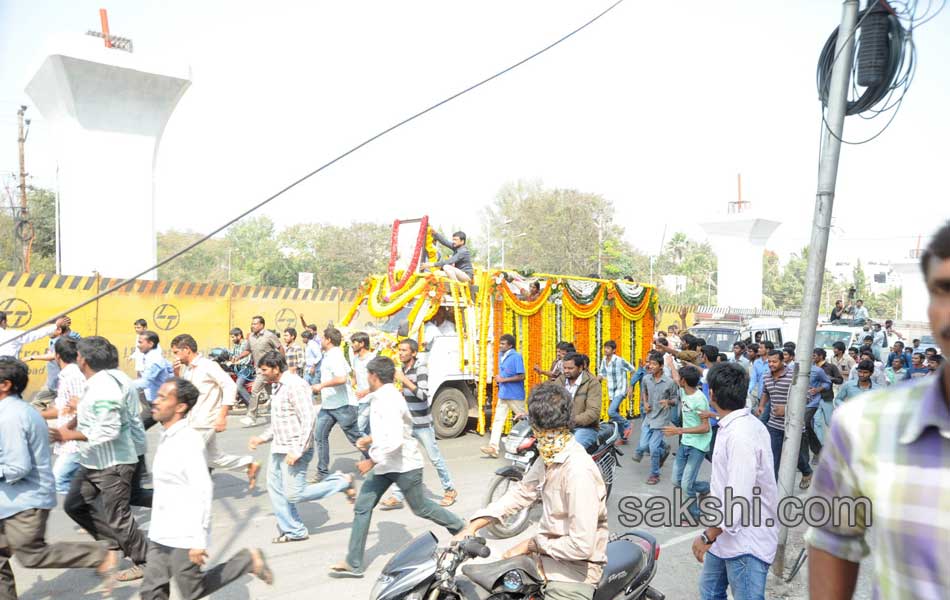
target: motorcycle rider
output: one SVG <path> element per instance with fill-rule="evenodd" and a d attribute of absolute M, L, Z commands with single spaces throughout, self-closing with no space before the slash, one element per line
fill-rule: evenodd
<path fill-rule="evenodd" d="M 510 489 L 506 495 L 475 513 L 469 523 L 454 539 L 460 540 L 474 535 L 483 527 L 532 505 L 540 498 L 543 512 L 537 535 L 511 548 L 503 556 L 504 560 L 524 554 L 533 558 L 546 578 L 544 597 L 549 600 L 576 600 L 593 598 L 595 587 L 600 581 L 606 561 L 606 548 L 609 535 L 605 485 L 600 471 L 584 449 L 571 434 L 572 415 L 574 402 L 564 385 L 546 381 L 533 389 L 528 400 L 528 411 L 537 441 L 540 459 L 529 469 L 520 483 Z"/>

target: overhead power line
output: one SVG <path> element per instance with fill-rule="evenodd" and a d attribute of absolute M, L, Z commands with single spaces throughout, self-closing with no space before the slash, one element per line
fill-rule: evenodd
<path fill-rule="evenodd" d="M 370 137 L 287 185 L 272 195 L 251 207 L 199 239 L 168 257 L 79 304 L 72 307 L 51 318 L 56 319 L 90 304 L 120 289 L 131 282 L 172 261 L 195 248 L 244 218 L 248 216 L 322 171 L 388 134 L 458 98 L 512 71 L 547 52 L 571 38 L 602 18 L 623 3 L 626 0 L 618 0 L 578 27 L 537 51 L 501 70 L 425 108 Z M 12 341 L 40 328 L 40 324 L 11 339 Z"/>

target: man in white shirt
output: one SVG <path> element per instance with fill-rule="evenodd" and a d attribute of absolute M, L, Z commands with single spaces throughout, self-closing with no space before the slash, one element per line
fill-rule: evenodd
<path fill-rule="evenodd" d="M 187 380 L 175 377 L 165 382 L 159 389 L 152 410 L 153 417 L 163 428 L 153 464 L 154 496 L 148 538 L 147 564 L 140 593 L 143 600 L 167 600 L 170 595 L 170 581 L 174 578 L 182 598 L 197 599 L 211 594 L 249 572 L 268 584 L 273 584 L 273 576 L 261 551 L 244 549 L 225 562 L 203 572 L 201 568 L 208 557 L 211 528 L 212 483 L 203 456 L 205 442 L 201 434 L 188 426 L 188 413 L 195 407 L 199 397 L 199 390 Z"/>
<path fill-rule="evenodd" d="M 136 377 L 140 377 L 145 369 L 145 353 L 138 348 L 138 337 L 148 330 L 147 321 L 141 318 L 135 321 L 133 325 L 135 333 L 135 342 L 133 345 L 134 350 L 129 357 L 128 360 L 132 362 Z"/>
<path fill-rule="evenodd" d="M 436 337 L 443 336 L 456 335 L 457 332 L 455 324 L 447 318 L 448 310 L 446 307 L 441 307 L 432 319 L 425 324 L 424 331 L 424 346 L 427 351 L 431 350 L 431 344 Z"/>
<path fill-rule="evenodd" d="M 176 359 L 173 367 L 176 375 L 194 384 L 200 393 L 195 407 L 188 413 L 190 426 L 200 433 L 205 443 L 206 459 L 210 468 L 246 471 L 248 479 L 248 490 L 252 490 L 256 484 L 256 479 L 260 466 L 250 455 L 239 456 L 224 454 L 217 445 L 216 434 L 225 430 L 227 426 L 227 416 L 236 399 L 237 386 L 234 380 L 214 361 L 198 353 L 196 340 L 190 334 L 180 334 L 171 341 L 171 350 Z"/>
<path fill-rule="evenodd" d="M 355 382 L 355 394 L 358 401 L 358 409 L 357 428 L 361 436 L 369 435 L 369 401 L 368 396 L 370 392 L 367 378 L 368 374 L 366 368 L 367 364 L 377 355 L 370 350 L 370 337 L 364 332 L 356 332 L 351 336 L 350 347 L 352 355 L 351 361 Z"/>
<path fill-rule="evenodd" d="M 70 317 L 61 317 L 54 322 L 29 333 L 25 333 L 21 330 L 8 328 L 8 316 L 6 312 L 0 310 L 0 357 L 9 356 L 18 359 L 23 345 L 36 341 L 53 334 L 57 328 L 68 328 L 71 323 Z"/>
<path fill-rule="evenodd" d="M 316 426 L 314 432 L 318 453 L 317 480 L 322 480 L 329 475 L 330 460 L 329 437 L 334 426 L 339 425 L 347 438 L 354 445 L 361 436 L 358 430 L 358 402 L 350 380 L 351 368 L 341 348 L 342 334 L 338 329 L 330 327 L 323 332 L 322 346 L 324 353 L 321 365 L 321 383 L 312 386 L 312 391 L 321 395 L 321 406 L 316 418 Z"/>
<path fill-rule="evenodd" d="M 726 587 L 731 588 L 732 595 L 738 600 L 765 598 L 765 587 L 769 566 L 774 559 L 777 546 L 777 525 L 768 526 L 763 523 L 777 523 L 778 495 L 774 472 L 771 441 L 765 426 L 746 406 L 749 377 L 744 368 L 734 363 L 715 363 L 707 374 L 711 405 L 718 417 L 719 430 L 713 452 L 710 500 L 717 500 L 721 515 L 730 510 L 730 517 L 726 517 L 716 526 L 706 528 L 694 542 L 692 548 L 695 558 L 704 565 L 699 584 L 699 597 L 704 600 L 726 597 Z M 759 503 L 762 526 L 751 526 L 743 522 L 749 503 Z"/>
<path fill-rule="evenodd" d="M 373 435 L 360 438 L 356 445 L 362 450 L 368 450 L 369 458 L 356 463 L 360 472 L 367 476 L 356 499 L 354 517 L 346 560 L 332 566 L 329 574 L 334 577 L 362 578 L 364 567 L 363 560 L 368 531 L 373 511 L 391 485 L 396 484 L 404 495 L 413 513 L 445 527 L 454 535 L 465 527 L 466 521 L 427 497 L 422 480 L 422 460 L 418 445 L 412 434 L 412 418 L 403 395 L 394 386 L 395 367 L 391 359 L 378 355 L 367 365 L 369 386 L 371 391 L 370 425 Z"/>

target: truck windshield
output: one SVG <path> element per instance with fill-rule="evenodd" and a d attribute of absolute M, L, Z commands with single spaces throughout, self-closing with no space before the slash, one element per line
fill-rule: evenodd
<path fill-rule="evenodd" d="M 815 339 L 815 347 L 817 348 L 832 349 L 835 342 L 841 341 L 847 346 L 850 344 L 852 332 L 846 331 L 824 330 L 820 330 L 816 332 Z"/>
<path fill-rule="evenodd" d="M 739 330 L 730 328 L 698 328 L 694 327 L 689 330 L 692 335 L 704 339 L 707 345 L 713 345 L 719 348 L 721 352 L 730 352 L 734 343 L 739 340 Z"/>
<path fill-rule="evenodd" d="M 412 307 L 411 303 L 390 316 L 379 328 L 382 331 L 389 333 L 397 333 L 402 325 L 403 335 L 408 331 L 408 317 Z"/>

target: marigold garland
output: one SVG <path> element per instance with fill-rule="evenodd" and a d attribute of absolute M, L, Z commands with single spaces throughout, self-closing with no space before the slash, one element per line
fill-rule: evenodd
<path fill-rule="evenodd" d="M 545 286 L 538 298 L 532 301 L 528 302 L 521 301 L 511 290 L 507 282 L 503 281 L 499 286 L 504 296 L 507 305 L 512 311 L 521 316 L 531 316 L 538 312 L 544 306 L 551 294 L 551 285 Z"/>
<path fill-rule="evenodd" d="M 574 342 L 577 352 L 590 356 L 590 324 L 588 318 L 582 318 L 575 316 L 573 320 Z"/>
<path fill-rule="evenodd" d="M 597 314 L 603 304 L 605 297 L 605 286 L 600 286 L 591 303 L 584 305 L 578 304 L 567 290 L 567 286 L 563 286 L 564 292 L 561 296 L 562 303 L 574 317 L 582 319 L 588 319 Z"/>

